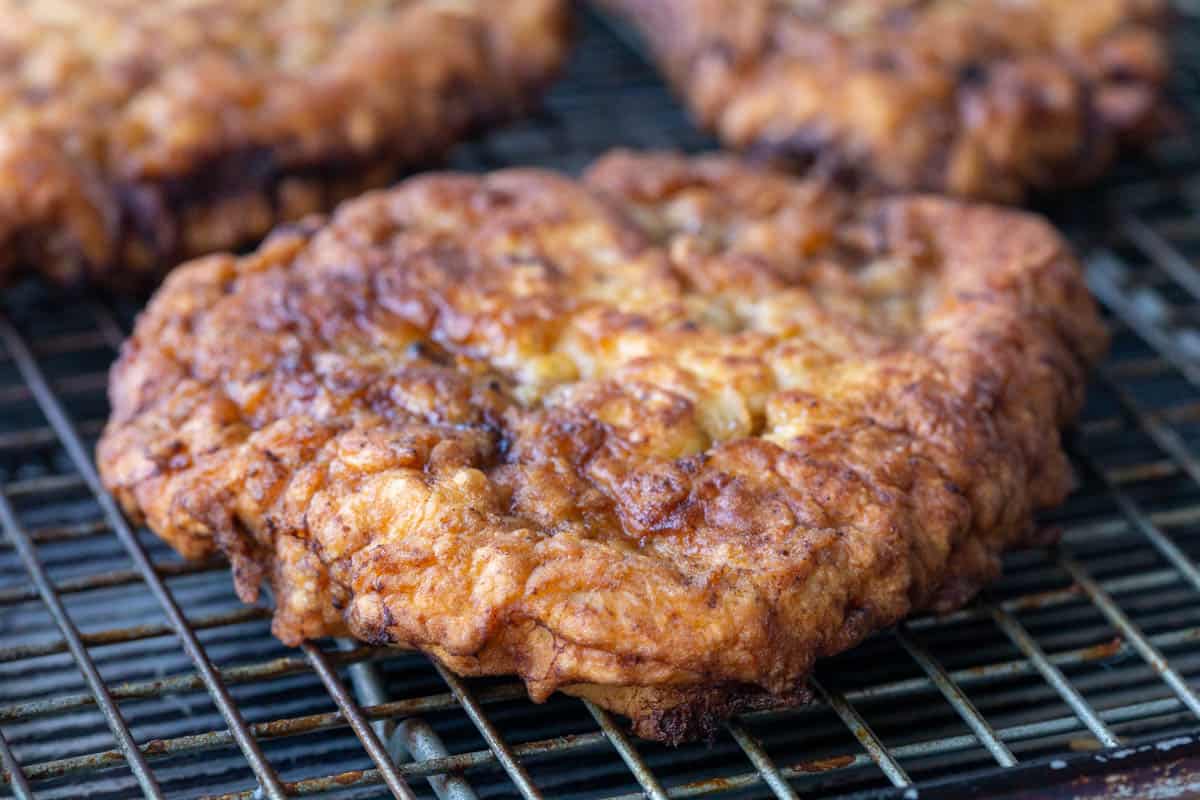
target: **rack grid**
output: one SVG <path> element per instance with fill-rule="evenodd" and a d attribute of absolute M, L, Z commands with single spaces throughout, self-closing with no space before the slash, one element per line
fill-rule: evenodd
<path fill-rule="evenodd" d="M 316 794 L 340 797 L 532 798 L 568 794 L 588 798 L 1018 796 L 1032 789 L 1080 792 L 1097 779 L 1134 791 L 1152 781 L 1200 793 L 1200 188 L 1200 9 L 1180 3 L 1174 94 L 1182 117 L 1177 131 L 1140 158 L 1123 162 L 1099 188 L 1042 199 L 1039 205 L 1069 233 L 1086 262 L 1089 283 L 1106 310 L 1113 339 L 1112 354 L 1096 375 L 1083 420 L 1068 441 L 1080 486 L 1068 503 L 1042 520 L 1064 531 L 1058 547 L 1011 554 L 1003 578 L 969 608 L 940 618 L 920 616 L 820 665 L 812 685 L 820 700 L 804 708 L 742 715 L 710 742 L 669 748 L 631 738 L 620 720 L 585 702 L 561 696 L 535 707 L 513 679 L 462 680 L 417 654 L 328 640 L 289 650 L 269 636 L 269 612 L 237 602 L 224 564 L 183 562 L 151 534 L 130 525 L 100 487 L 90 455 L 106 414 L 105 373 L 139 306 L 126 298 L 60 294 L 32 280 L 4 293 L 0 301 L 0 735 L 1 794 L 24 797 L 178 797 L 267 798 Z M 610 146 L 710 149 L 624 32 L 584 12 L 580 41 L 568 74 L 535 118 L 458 149 L 452 165 L 468 170 L 532 163 L 575 171 Z"/>

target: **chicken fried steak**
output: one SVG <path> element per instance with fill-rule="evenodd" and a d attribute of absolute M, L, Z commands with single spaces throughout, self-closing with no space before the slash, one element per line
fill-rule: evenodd
<path fill-rule="evenodd" d="M 0 282 L 20 269 L 37 270 L 64 284 L 87 279 L 120 285 L 145 284 L 181 258 L 255 242 L 277 223 L 332 208 L 341 199 L 392 180 L 401 169 L 435 159 L 474 129 L 521 112 L 550 77 L 565 53 L 566 0 L 154 0 L 0 0 Z"/>
<path fill-rule="evenodd" d="M 1099 356 L 1106 338 L 1075 261 L 1056 232 L 1034 215 L 929 197 L 853 198 L 826 184 L 756 170 L 730 158 L 617 153 L 600 160 L 581 181 L 539 170 L 423 176 L 345 204 L 333 217 L 279 230 L 254 255 L 205 257 L 174 272 L 141 317 L 111 376 L 112 416 L 98 449 L 103 479 L 127 509 L 189 558 L 224 552 L 246 602 L 268 582 L 276 605 L 273 630 L 285 642 L 347 631 L 367 641 L 420 648 L 462 675 L 517 673 L 536 701 L 562 689 L 632 717 L 639 735 L 671 742 L 697 735 L 734 710 L 800 702 L 813 659 L 837 653 L 915 610 L 956 608 L 998 572 L 1001 551 L 1031 541 L 1033 511 L 1062 501 L 1070 480 L 1058 433 L 1082 403 L 1086 367 Z"/>
<path fill-rule="evenodd" d="M 1162 88 L 1167 76 L 1167 0 L 975 0 L 596 0 L 634 23 L 700 121 L 730 146 L 745 149 L 795 167 L 837 171 L 895 188 L 929 190 L 1004 201 L 1019 200 L 1028 189 L 1043 189 L 1087 180 L 1107 167 L 1119 145 L 1143 142 L 1159 129 L 1164 117 Z"/>

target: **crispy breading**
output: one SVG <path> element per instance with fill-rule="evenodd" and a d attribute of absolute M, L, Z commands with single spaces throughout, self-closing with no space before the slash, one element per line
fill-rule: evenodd
<path fill-rule="evenodd" d="M 279 222 L 331 209 L 342 199 L 393 180 L 401 170 L 436 159 L 473 130 L 524 111 L 555 71 L 566 51 L 566 0 L 38 0 L 0 0 L 0 276 L 1 280 L 19 269 L 37 270 L 63 284 L 88 279 L 123 285 L 146 283 L 184 257 L 242 246 L 260 238 Z"/>
<path fill-rule="evenodd" d="M 1161 129 L 1167 115 L 1162 91 L 1168 74 L 1167 0 L 975 0 L 596 0 L 634 23 L 698 119 L 726 143 L 791 166 L 840 172 L 894 188 L 926 190 L 1015 202 L 1030 189 L 1045 189 L 1088 180 L 1107 168 L 1120 145 L 1144 142 Z"/>
<path fill-rule="evenodd" d="M 274 632 L 286 642 L 347 630 L 366 641 L 420 648 L 463 675 L 517 673 L 537 701 L 562 688 L 629 715 L 641 735 L 673 742 L 696 735 L 736 709 L 800 702 L 813 659 L 839 652 L 917 609 L 953 609 L 998 572 L 1000 552 L 1029 541 L 1033 511 L 1060 502 L 1071 482 L 1058 434 L 1081 405 L 1087 368 L 1107 339 L 1076 263 L 1057 233 L 1035 215 L 930 197 L 854 198 L 829 185 L 757 170 L 730 157 L 616 153 L 603 159 L 580 181 L 536 169 L 420 177 L 345 205 L 331 218 L 280 230 L 253 256 L 210 256 L 174 271 L 143 314 L 111 375 L 112 416 L 98 449 L 103 479 L 127 509 L 187 556 L 228 555 L 241 597 L 253 601 L 263 580 L 274 588 Z"/>

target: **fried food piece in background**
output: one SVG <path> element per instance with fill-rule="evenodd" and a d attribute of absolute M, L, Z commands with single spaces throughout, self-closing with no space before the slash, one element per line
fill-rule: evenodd
<path fill-rule="evenodd" d="M 917 189 L 999 201 L 1019 201 L 1028 192 L 1079 183 L 1102 174 L 1122 145 L 1144 143 L 1160 131 L 1166 116 L 1163 94 L 1169 68 L 1166 35 L 1169 8 L 1164 0 L 1029 0 L 789 0 L 596 0 L 634 24 L 699 121 L 730 147 L 746 150 L 789 168 L 835 171 L 893 189 Z"/>
<path fill-rule="evenodd" d="M 562 62 L 568 42 L 566 0 L 350 0 L 333 3 L 314 0 L 97 0 L 0 1 L 0 282 L 20 269 L 37 271 L 64 285 L 87 280 L 124 287 L 148 284 L 182 258 L 251 244 L 280 222 L 330 209 L 341 200 L 393 180 L 404 170 L 438 158 L 471 132 L 526 111 Z"/>

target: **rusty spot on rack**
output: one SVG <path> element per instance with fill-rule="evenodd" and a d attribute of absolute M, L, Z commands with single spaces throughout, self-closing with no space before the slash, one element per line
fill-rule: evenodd
<path fill-rule="evenodd" d="M 992 669 L 992 665 L 978 665 L 974 666 L 966 667 L 966 671 L 973 676 L 984 676 L 990 673 Z"/>
<path fill-rule="evenodd" d="M 684 784 L 679 788 L 687 791 L 687 793 L 702 793 L 726 791 L 737 787 L 737 783 L 728 778 L 722 777 L 715 777 L 707 779 Z"/>
<path fill-rule="evenodd" d="M 1059 602 L 1062 598 L 1082 594 L 1080 589 L 1077 585 L 1073 585 L 1060 589 L 1049 590 L 1025 595 L 1012 601 L 1012 608 L 1019 611 L 1034 610 Z"/>
<path fill-rule="evenodd" d="M 362 781 L 364 774 L 362 770 L 354 770 L 341 773 L 332 777 L 333 782 L 341 786 L 353 785 Z"/>
<path fill-rule="evenodd" d="M 300 718 L 293 718 L 256 723 L 251 726 L 253 731 L 258 735 L 264 738 L 273 738 L 310 732 L 333 726 L 343 722 L 341 712 L 329 712 L 325 714 L 312 715 Z"/>
<path fill-rule="evenodd" d="M 853 764 L 855 760 L 854 756 L 850 755 L 836 756 L 801 762 L 794 765 L 794 769 L 807 773 L 818 773 L 830 771 L 847 767 Z"/>
<path fill-rule="evenodd" d="M 1115 484 L 1124 484 L 1160 480 L 1164 478 L 1171 477 L 1179 473 L 1179 468 L 1172 462 L 1166 459 L 1123 467 L 1119 467 L 1108 470 L 1108 476 Z"/>
<path fill-rule="evenodd" d="M 523 750 L 524 754 L 529 755 L 534 755 L 546 752 L 554 752 L 558 750 L 575 746 L 581 739 L 580 735 L 576 734 L 569 734 L 532 743 Z"/>
<path fill-rule="evenodd" d="M 1114 636 L 1111 640 L 1083 649 L 1080 655 L 1080 659 L 1084 661 L 1092 661 L 1101 660 L 1112 657 L 1120 653 L 1124 647 L 1124 640 L 1119 636 Z"/>

